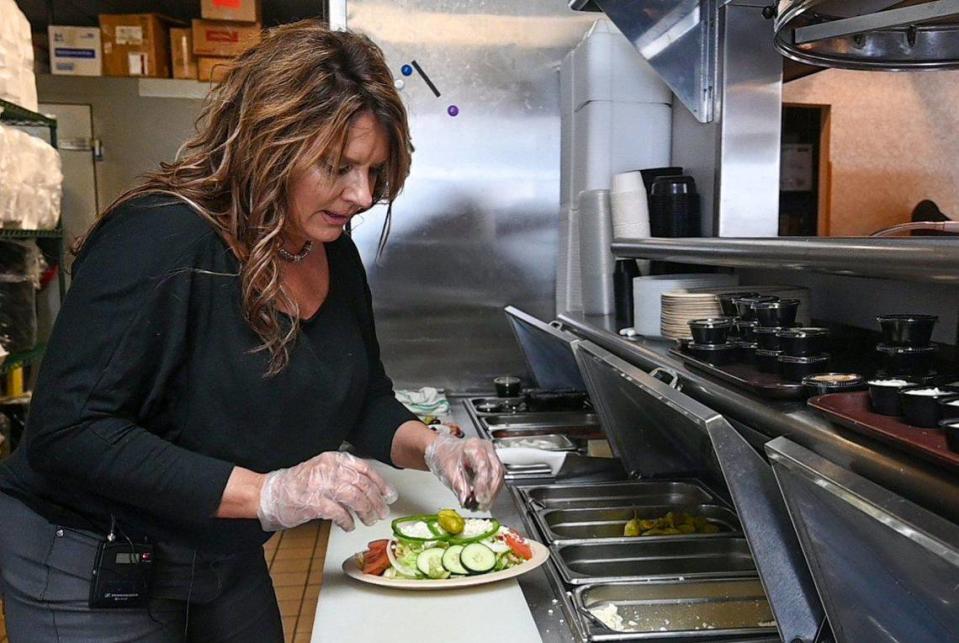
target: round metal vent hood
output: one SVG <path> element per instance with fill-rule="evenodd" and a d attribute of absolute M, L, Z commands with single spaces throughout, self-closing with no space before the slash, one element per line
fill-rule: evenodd
<path fill-rule="evenodd" d="M 774 21 L 776 46 L 782 54 L 797 61 L 817 66 L 867 70 L 913 70 L 959 68 L 959 0 L 916 1 L 862 0 L 779 0 Z"/>

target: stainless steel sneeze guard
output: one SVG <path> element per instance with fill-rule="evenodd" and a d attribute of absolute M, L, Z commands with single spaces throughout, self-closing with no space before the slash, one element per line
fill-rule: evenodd
<path fill-rule="evenodd" d="M 707 423 L 721 418 L 717 414 L 643 371 L 590 342 L 577 341 L 573 346 L 575 356 L 614 453 L 619 457 L 630 476 L 635 478 L 658 477 L 691 477 L 703 479 L 709 483 L 721 480 L 718 464 L 715 460 L 706 430 Z"/>
<path fill-rule="evenodd" d="M 576 336 L 544 322 L 512 306 L 507 306 L 504 311 L 537 386 L 546 389 L 566 389 L 585 390 L 585 385 L 574 358 L 571 346 L 572 342 L 578 340 Z"/>
<path fill-rule="evenodd" d="M 765 446 L 834 633 L 839 642 L 908 641 L 912 643 L 939 643 L 956 640 L 959 624 L 959 527 L 781 437 Z"/>
<path fill-rule="evenodd" d="M 813 641 L 822 623 L 823 611 L 770 469 L 726 420 L 720 415 L 588 341 L 574 343 L 574 350 L 610 440 L 629 471 L 640 476 L 651 473 L 676 475 L 674 471 L 663 470 L 664 464 L 689 465 L 706 479 L 723 480 L 731 494 L 784 640 Z M 660 409 L 652 417 L 649 409 Z"/>

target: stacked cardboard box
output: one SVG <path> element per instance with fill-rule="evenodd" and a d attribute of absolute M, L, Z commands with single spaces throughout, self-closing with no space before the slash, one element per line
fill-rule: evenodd
<path fill-rule="evenodd" d="M 104 74 L 110 76 L 137 76 L 163 78 L 170 77 L 169 30 L 172 22 L 169 18 L 153 13 L 145 14 L 100 14 L 99 19 L 100 23 Z"/>
<path fill-rule="evenodd" d="M 261 28 L 261 6 L 259 0 L 201 0 L 201 14 L 203 19 L 192 21 L 192 41 L 193 53 L 196 57 L 198 80 L 218 82 L 224 78 L 228 72 L 231 59 L 259 41 Z"/>
<path fill-rule="evenodd" d="M 173 78 L 198 80 L 198 70 L 196 57 L 193 52 L 192 41 L 192 28 L 171 28 L 170 33 L 171 65 Z"/>

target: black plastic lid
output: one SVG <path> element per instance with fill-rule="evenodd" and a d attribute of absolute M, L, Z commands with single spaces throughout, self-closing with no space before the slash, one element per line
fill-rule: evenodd
<path fill-rule="evenodd" d="M 889 355 L 905 355 L 930 354 L 938 351 L 938 346 L 933 344 L 928 346 L 903 346 L 881 343 L 876 346 L 876 351 L 882 353 Z"/>
<path fill-rule="evenodd" d="M 939 316 L 924 314 L 884 314 L 876 317 L 877 321 L 881 322 L 884 321 L 937 321 Z"/>
<path fill-rule="evenodd" d="M 694 178 L 687 175 L 666 175 L 657 177 L 653 183 L 651 191 L 651 195 L 657 196 L 670 195 L 696 194 L 696 187 Z"/>
<path fill-rule="evenodd" d="M 734 320 L 730 317 L 722 316 L 720 317 L 690 320 L 688 323 L 691 327 L 693 326 L 707 328 L 727 328 L 732 326 Z"/>
<path fill-rule="evenodd" d="M 739 345 L 735 343 L 728 342 L 724 344 L 703 344 L 691 343 L 687 345 L 687 348 L 695 350 L 716 351 L 726 351 L 740 348 Z"/>
<path fill-rule="evenodd" d="M 829 330 L 825 328 L 811 327 L 802 327 L 800 328 L 795 328 L 785 329 L 778 333 L 777 336 L 791 338 L 797 338 L 821 336 L 825 336 L 829 335 Z"/>
<path fill-rule="evenodd" d="M 754 327 L 754 333 L 761 335 L 774 334 L 786 329 L 783 327 Z"/>
<path fill-rule="evenodd" d="M 828 361 L 830 357 L 828 353 L 821 353 L 821 354 L 805 356 L 798 356 L 780 355 L 778 359 L 780 362 L 804 364 L 814 364 Z"/>

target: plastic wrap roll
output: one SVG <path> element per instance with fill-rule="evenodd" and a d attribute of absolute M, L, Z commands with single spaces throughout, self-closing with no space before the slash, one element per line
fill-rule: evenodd
<path fill-rule="evenodd" d="M 608 190 L 588 190 L 580 192 L 578 201 L 581 259 L 583 313 L 611 315 L 615 308 L 613 283 L 614 257 L 611 251 L 612 236 L 612 223 Z"/>

